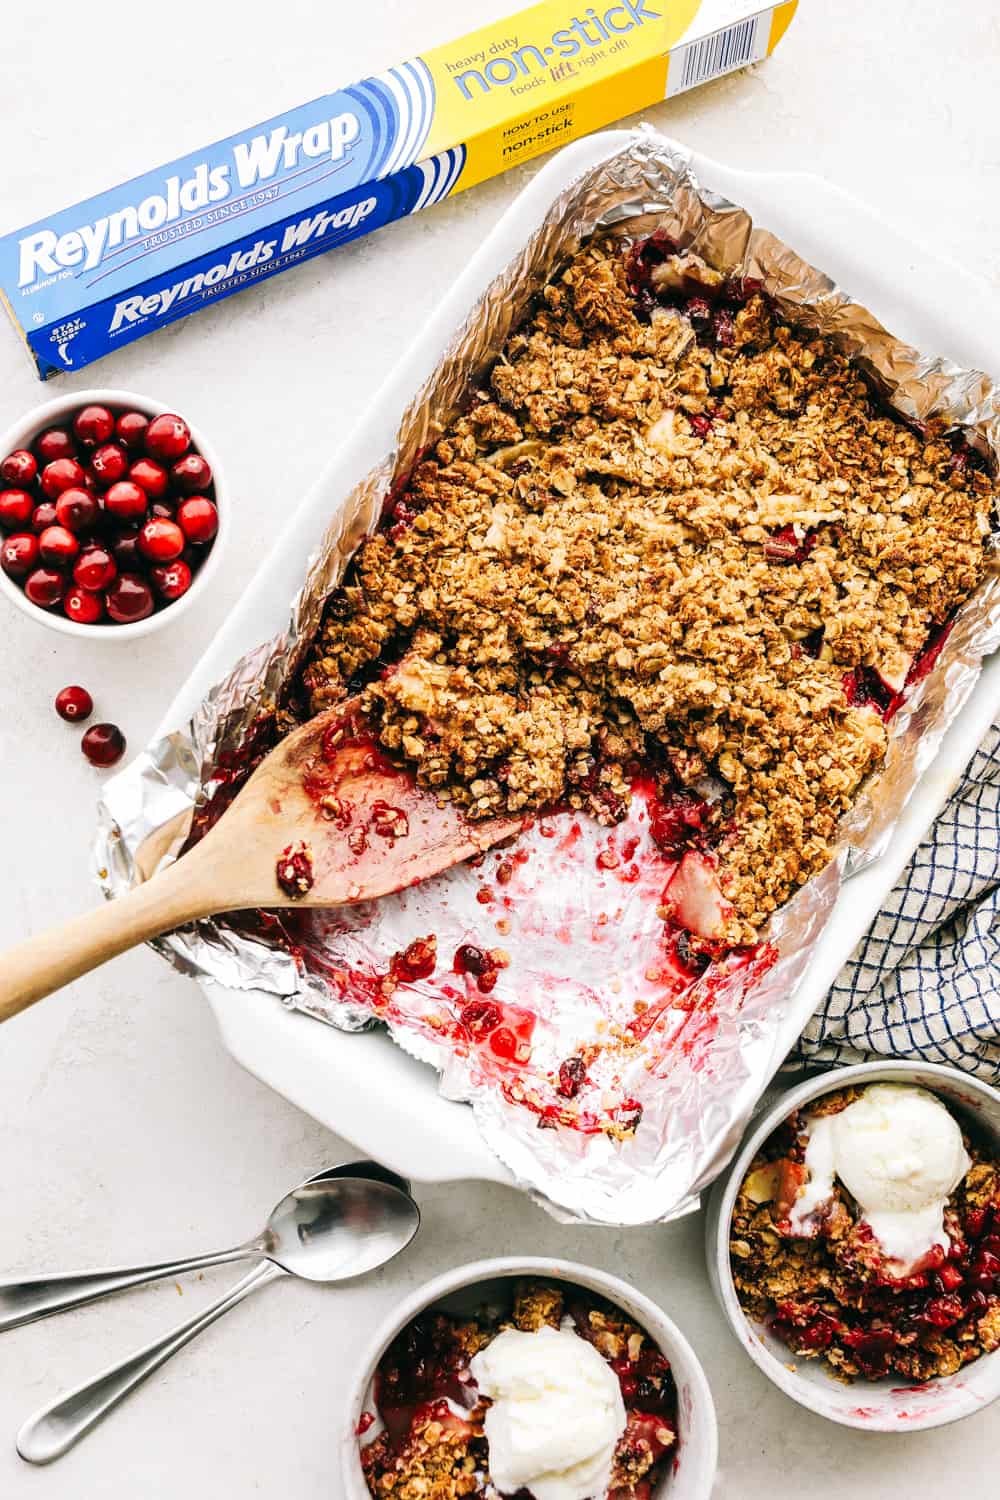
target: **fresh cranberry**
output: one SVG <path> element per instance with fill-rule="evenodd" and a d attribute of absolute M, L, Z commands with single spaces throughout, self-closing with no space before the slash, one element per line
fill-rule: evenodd
<path fill-rule="evenodd" d="M 75 562 L 73 573 L 74 581 L 79 587 L 92 592 L 99 592 L 108 587 L 115 577 L 117 572 L 116 564 L 107 547 L 96 542 L 84 548 Z"/>
<path fill-rule="evenodd" d="M 151 456 L 165 462 L 176 460 L 186 452 L 191 443 L 191 435 L 187 424 L 176 414 L 168 413 L 156 417 L 150 422 L 146 432 L 145 441 L 146 452 Z"/>
<path fill-rule="evenodd" d="M 130 527 L 122 530 L 112 542 L 112 550 L 119 569 L 123 571 L 131 571 L 142 566 L 143 561 L 138 546 L 138 528 Z"/>
<path fill-rule="evenodd" d="M 143 489 L 151 500 L 159 500 L 166 494 L 169 483 L 169 475 L 167 469 L 161 464 L 149 458 L 140 458 L 134 462 L 129 470 L 129 478 Z"/>
<path fill-rule="evenodd" d="M 37 564 L 39 556 L 38 539 L 31 533 L 15 533 L 5 539 L 0 550 L 0 565 L 9 576 L 22 579 Z"/>
<path fill-rule="evenodd" d="M 172 521 L 176 519 L 176 512 L 174 506 L 169 502 L 169 498 L 162 501 L 157 501 L 152 504 L 150 508 L 150 515 L 155 518 L 167 519 Z"/>
<path fill-rule="evenodd" d="M 204 496 L 197 495 L 184 499 L 177 512 L 177 520 L 187 539 L 194 544 L 202 545 L 211 541 L 218 532 L 218 512 L 213 502 Z"/>
<path fill-rule="evenodd" d="M 171 602 L 179 598 L 187 592 L 192 582 L 192 573 L 187 563 L 179 558 L 172 562 L 151 568 L 150 573 L 153 583 L 161 597 Z"/>
<path fill-rule="evenodd" d="M 711 415 L 704 413 L 691 413 L 687 415 L 689 423 L 696 435 L 703 439 L 708 435 L 712 425 L 712 419 Z"/>
<path fill-rule="evenodd" d="M 146 493 L 138 484 L 131 480 L 124 480 L 111 485 L 104 498 L 105 509 L 116 521 L 137 520 L 145 515 L 148 503 Z"/>
<path fill-rule="evenodd" d="M 115 426 L 114 416 L 106 407 L 99 405 L 90 405 L 81 409 L 74 419 L 73 430 L 78 441 L 86 447 L 92 448 L 107 442 L 114 432 Z"/>
<path fill-rule="evenodd" d="M 100 513 L 96 498 L 85 489 L 71 488 L 62 492 L 56 503 L 56 514 L 59 525 L 74 533 L 80 533 L 91 529 Z"/>
<path fill-rule="evenodd" d="M 70 685 L 61 690 L 55 698 L 55 708 L 60 717 L 69 722 L 77 722 L 88 719 L 94 708 L 92 697 L 86 689 L 78 685 Z"/>
<path fill-rule="evenodd" d="M 106 594 L 105 599 L 108 615 L 117 624 L 133 623 L 149 616 L 154 610 L 154 598 L 152 590 L 144 578 L 137 574 L 123 572 L 112 583 Z"/>
<path fill-rule="evenodd" d="M 58 517 L 55 504 L 49 501 L 44 501 L 34 508 L 31 515 L 31 522 L 32 530 L 37 534 L 49 527 L 58 523 Z"/>
<path fill-rule="evenodd" d="M 191 495 L 206 490 L 212 483 L 212 470 L 206 459 L 201 455 L 193 452 L 189 452 L 173 464 L 170 471 L 171 479 L 175 488 L 185 495 Z"/>
<path fill-rule="evenodd" d="M 147 557 L 158 562 L 170 562 L 179 557 L 183 550 L 185 538 L 182 529 L 173 521 L 163 518 L 155 518 L 146 522 L 140 529 L 138 543 L 140 551 Z"/>
<path fill-rule="evenodd" d="M 126 748 L 126 740 L 120 729 L 116 725 L 109 723 L 98 723 L 87 730 L 81 739 L 81 750 L 86 757 L 94 766 L 105 767 L 113 765 L 122 757 Z"/>
<path fill-rule="evenodd" d="M 54 461 L 75 457 L 76 446 L 68 430 L 61 428 L 52 428 L 42 433 L 35 442 L 35 451 L 41 464 L 47 464 Z"/>
<path fill-rule="evenodd" d="M 45 465 L 41 473 L 40 480 L 41 488 L 47 498 L 54 501 L 65 490 L 72 487 L 84 487 L 86 476 L 83 468 L 74 458 L 59 458 Z"/>
<path fill-rule="evenodd" d="M 38 463 L 31 451 L 20 449 L 12 452 L 0 462 L 0 478 L 6 484 L 20 488 L 25 488 L 33 483 L 38 473 Z"/>
<path fill-rule="evenodd" d="M 76 622 L 87 625 L 97 623 L 104 615 L 104 604 L 101 596 L 74 585 L 67 591 L 62 602 L 63 610 L 67 617 Z"/>
<path fill-rule="evenodd" d="M 691 297 L 685 305 L 684 310 L 694 327 L 700 331 L 707 327 L 711 318 L 711 308 L 707 300 L 702 297 Z"/>
<path fill-rule="evenodd" d="M 94 451 L 91 460 L 91 468 L 98 483 L 104 486 L 110 485 L 124 478 L 129 470 L 129 460 L 125 448 L 117 443 L 105 443 Z"/>
<path fill-rule="evenodd" d="M 59 604 L 63 596 L 65 583 L 62 573 L 47 567 L 39 567 L 29 574 L 24 585 L 25 594 L 32 603 L 41 608 L 50 609 Z"/>
<path fill-rule="evenodd" d="M 0 491 L 0 525 L 9 529 L 21 528 L 29 522 L 34 505 L 31 495 L 25 490 L 18 488 L 9 488 Z"/>
<path fill-rule="evenodd" d="M 498 1027 L 503 1015 L 498 1005 L 492 1002 L 480 1001 L 473 1001 L 463 1007 L 460 1013 L 460 1021 L 475 1041 L 482 1040 Z"/>
<path fill-rule="evenodd" d="M 76 537 L 67 528 L 56 524 L 45 529 L 38 538 L 40 555 L 43 561 L 54 565 L 63 566 L 72 561 L 78 554 L 80 545 Z"/>
<path fill-rule="evenodd" d="M 115 425 L 115 432 L 117 437 L 130 452 L 140 452 L 144 446 L 145 438 L 149 423 L 148 419 L 144 414 L 134 411 L 130 411 L 119 416 Z"/>

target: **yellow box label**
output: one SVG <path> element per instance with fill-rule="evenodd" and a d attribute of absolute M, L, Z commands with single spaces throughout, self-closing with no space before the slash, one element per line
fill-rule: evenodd
<path fill-rule="evenodd" d="M 434 119 L 425 151 L 430 155 L 464 141 L 469 155 L 458 188 L 469 187 L 517 163 L 606 124 L 664 96 L 669 52 L 702 9 L 702 0 L 626 0 L 583 7 L 572 0 L 550 0 L 424 54 L 435 88 Z"/>

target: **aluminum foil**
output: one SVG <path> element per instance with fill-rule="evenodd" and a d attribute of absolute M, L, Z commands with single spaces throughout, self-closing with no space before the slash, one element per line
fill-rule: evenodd
<path fill-rule="evenodd" d="M 655 1022 L 637 1045 L 594 1062 L 598 1109 L 607 1120 L 642 1105 L 641 1125 L 630 1140 L 539 1125 L 539 1115 L 516 1098 L 520 1082 L 457 1053 L 442 1033 L 442 1017 L 473 995 L 457 978 L 405 984 L 394 993 L 388 1028 L 398 1043 L 439 1070 L 444 1094 L 472 1103 L 469 1119 L 523 1186 L 560 1217 L 626 1225 L 668 1219 L 690 1210 L 732 1153 L 750 1113 L 778 1064 L 781 1038 L 805 1026 L 812 1003 L 796 993 L 844 878 L 883 851 L 900 811 L 975 683 L 982 657 L 1000 644 L 1000 579 L 993 571 L 961 612 L 935 666 L 892 720 L 889 757 L 843 822 L 835 861 L 796 894 L 771 922 L 766 952 L 751 964 L 714 966 L 679 998 L 657 976 L 656 857 L 642 826 L 606 831 L 569 816 L 541 820 L 520 840 L 515 861 L 503 850 L 378 904 L 292 917 L 297 959 L 285 948 L 280 924 L 269 933 L 238 917 L 202 922 L 155 945 L 183 971 L 230 987 L 272 991 L 277 1000 L 349 1032 L 374 1024 L 363 978 L 385 973 L 390 956 L 433 931 L 444 969 L 458 943 L 491 941 L 510 955 L 490 999 L 502 1005 L 515 1035 L 520 1014 L 533 1016 L 530 1075 L 548 1075 L 585 1038 L 616 1037 L 643 997 Z M 722 271 L 760 278 L 786 315 L 831 337 L 861 365 L 897 410 L 914 421 L 942 415 L 996 462 L 1000 460 L 1000 394 L 988 378 L 907 346 L 882 327 L 870 312 L 733 204 L 698 185 L 683 150 L 652 131 L 643 130 L 559 194 L 536 233 L 475 306 L 442 363 L 402 418 L 395 450 L 343 499 L 280 636 L 244 657 L 200 705 L 191 722 L 153 744 L 106 787 L 96 853 L 105 892 L 114 897 L 178 853 L 196 807 L 218 790 L 302 663 L 330 589 L 338 582 L 362 537 L 376 526 L 388 491 L 410 468 L 437 425 L 447 422 L 526 310 L 531 297 L 587 235 L 606 227 L 633 237 L 659 227 Z M 601 869 L 597 856 L 633 835 L 639 840 L 635 879 Z"/>

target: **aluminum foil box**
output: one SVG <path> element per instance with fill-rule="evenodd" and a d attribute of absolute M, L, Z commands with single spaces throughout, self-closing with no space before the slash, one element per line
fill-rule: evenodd
<path fill-rule="evenodd" d="M 0 238 L 0 293 L 42 377 L 83 367 L 116 348 L 316 254 L 324 252 L 648 105 L 767 56 L 787 29 L 797 1 L 762 7 L 759 0 L 632 0 L 583 6 L 575 0 L 548 0 L 375 76 L 300 106 Z"/>

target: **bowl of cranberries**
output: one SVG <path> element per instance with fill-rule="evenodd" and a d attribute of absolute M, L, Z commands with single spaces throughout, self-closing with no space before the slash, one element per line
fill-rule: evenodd
<path fill-rule="evenodd" d="M 653 1301 L 619 1278 L 582 1264 L 540 1257 L 502 1257 L 453 1268 L 403 1299 L 375 1335 L 357 1370 L 340 1430 L 344 1500 L 382 1500 L 413 1495 L 533 1497 L 535 1493 L 589 1494 L 596 1500 L 709 1500 L 717 1464 L 717 1429 L 712 1395 L 697 1356 L 677 1326 Z M 526 1391 L 542 1391 L 526 1413 L 517 1397 Z M 512 1445 L 506 1434 L 521 1434 Z"/>
<path fill-rule="evenodd" d="M 1000 1091 L 975 1077 L 941 1065 L 898 1061 L 837 1068 L 795 1086 L 755 1122 L 727 1174 L 713 1187 L 706 1220 L 708 1269 L 716 1296 L 735 1335 L 762 1372 L 796 1402 L 837 1423 L 868 1431 L 907 1432 L 944 1425 L 980 1410 L 1000 1396 Z"/>
<path fill-rule="evenodd" d="M 0 438 L 0 588 L 24 612 L 62 633 L 120 640 L 150 633 L 185 611 L 204 590 L 217 564 L 228 517 L 218 462 L 207 442 L 181 415 L 161 404 L 125 391 L 97 390 L 62 397 L 35 410 Z"/>

